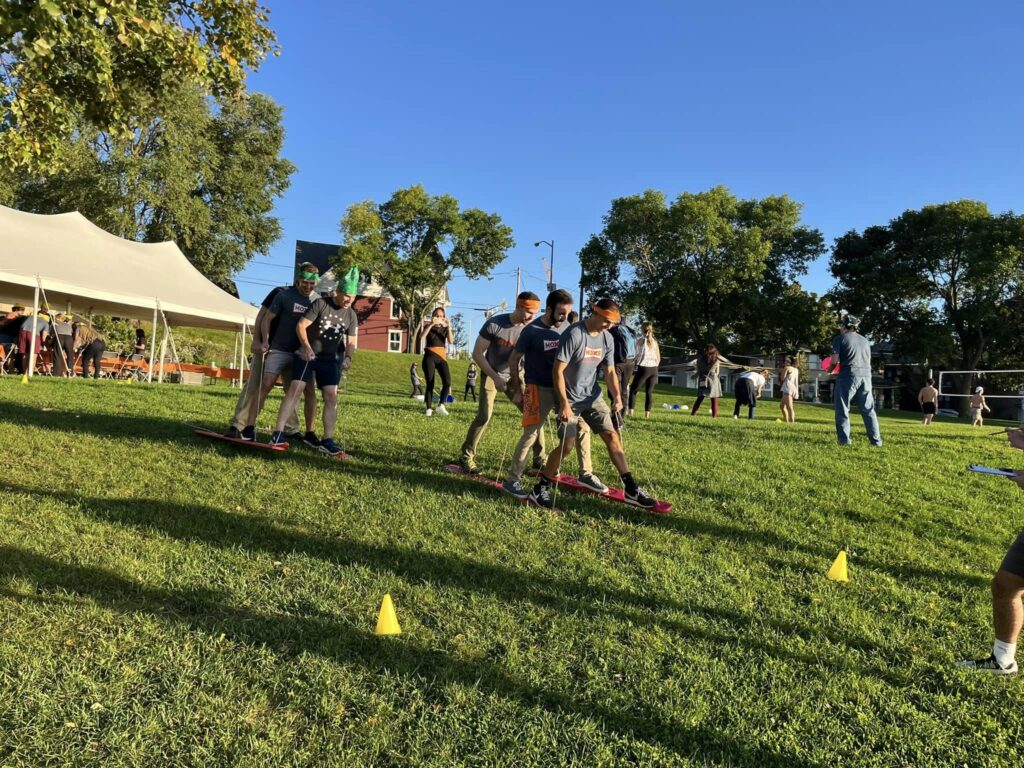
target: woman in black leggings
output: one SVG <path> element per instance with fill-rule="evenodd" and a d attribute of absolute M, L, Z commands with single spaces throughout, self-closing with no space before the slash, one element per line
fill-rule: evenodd
<path fill-rule="evenodd" d="M 440 375 L 442 384 L 440 392 L 439 403 L 436 411 L 438 415 L 449 415 L 445 405 L 451 389 L 451 379 L 446 354 L 447 344 L 453 343 L 453 332 L 447 321 L 444 307 L 437 307 L 433 312 L 429 324 L 425 325 L 420 338 L 424 348 L 424 355 L 422 363 L 422 369 L 426 379 L 426 389 L 424 397 L 425 415 L 430 416 L 434 413 L 432 400 L 434 391 L 435 375 Z"/>
<path fill-rule="evenodd" d="M 645 418 L 649 418 L 653 401 L 653 392 L 657 379 L 658 369 L 661 361 L 660 347 L 653 334 L 653 327 L 651 323 L 645 323 L 643 327 L 644 334 L 637 358 L 638 362 L 629 391 L 628 404 L 630 417 L 634 413 L 636 398 L 639 389 L 643 386 L 645 390 Z"/>

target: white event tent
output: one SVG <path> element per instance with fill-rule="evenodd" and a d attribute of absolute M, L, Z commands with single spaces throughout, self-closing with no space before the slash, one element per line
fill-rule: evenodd
<path fill-rule="evenodd" d="M 192 265 L 173 242 L 148 244 L 125 240 L 103 230 L 77 212 L 49 215 L 32 214 L 0 206 L 0 301 L 23 304 L 39 311 L 41 291 L 50 309 L 57 311 L 74 311 L 84 315 L 101 314 L 153 322 L 151 361 L 155 356 L 158 314 L 163 316 L 165 332 L 168 324 L 241 331 L 243 337 L 255 320 L 258 309 L 237 299 L 208 280 Z"/>

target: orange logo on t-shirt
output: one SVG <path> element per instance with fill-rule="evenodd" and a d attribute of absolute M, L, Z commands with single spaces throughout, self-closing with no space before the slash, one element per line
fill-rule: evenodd
<path fill-rule="evenodd" d="M 595 348 L 589 347 L 585 347 L 584 352 L 584 361 L 589 362 L 594 362 L 598 361 L 604 357 L 604 349 L 601 347 Z"/>

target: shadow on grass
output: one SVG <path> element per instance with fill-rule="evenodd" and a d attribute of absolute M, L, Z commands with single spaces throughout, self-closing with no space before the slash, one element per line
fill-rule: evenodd
<path fill-rule="evenodd" d="M 484 660 L 468 661 L 444 652 L 419 645 L 407 637 L 385 642 L 319 612 L 304 617 L 266 613 L 222 604 L 216 596 L 200 592 L 181 592 L 144 586 L 106 569 L 68 564 L 20 548 L 0 546 L 0 577 L 30 579 L 39 591 L 64 591 L 80 595 L 110 609 L 147 613 L 164 622 L 215 636 L 222 634 L 236 642 L 265 646 L 288 658 L 311 654 L 343 664 L 356 663 L 370 670 L 407 676 L 418 688 L 434 688 L 440 693 L 450 682 L 507 699 L 528 707 L 539 707 L 556 717 L 567 714 L 594 723 L 608 732 L 654 744 L 695 758 L 721 760 L 733 765 L 811 768 L 813 764 L 794 754 L 764 745 L 748 745 L 730 736 L 725 731 L 677 722 L 636 698 L 621 709 L 577 700 L 563 691 L 553 691 L 507 672 L 498 664 Z M 0 593 L 12 599 L 25 599 L 21 594 L 0 589 Z"/>

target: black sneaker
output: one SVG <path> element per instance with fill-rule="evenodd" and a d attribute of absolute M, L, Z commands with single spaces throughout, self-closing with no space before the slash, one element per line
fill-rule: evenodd
<path fill-rule="evenodd" d="M 320 445 L 320 440 L 317 438 L 315 433 L 311 431 L 306 431 L 301 438 L 301 442 L 307 446 L 314 449 L 318 449 Z"/>
<path fill-rule="evenodd" d="M 626 503 L 643 508 L 648 509 L 654 508 L 657 504 L 657 500 L 646 495 L 641 488 L 637 487 L 635 494 L 630 494 L 627 489 L 624 493 L 624 499 Z"/>
<path fill-rule="evenodd" d="M 330 438 L 326 438 L 318 442 L 317 449 L 322 452 L 334 456 L 341 454 L 344 451 Z"/>
<path fill-rule="evenodd" d="M 285 434 L 289 441 L 300 442 L 304 439 L 304 433 L 300 431 L 296 430 L 294 431 L 286 431 Z"/>
<path fill-rule="evenodd" d="M 475 463 L 468 459 L 464 458 L 460 458 L 459 465 L 463 472 L 469 475 L 478 475 L 482 472 L 476 465 Z"/>
<path fill-rule="evenodd" d="M 253 425 L 248 425 L 241 431 L 240 435 L 240 439 L 246 441 L 256 441 L 255 426 Z"/>
<path fill-rule="evenodd" d="M 241 431 L 232 425 L 227 432 L 225 432 L 223 436 L 227 438 L 236 440 L 243 439 Z"/>
<path fill-rule="evenodd" d="M 1015 661 L 1007 666 L 1000 665 L 993 654 L 984 659 L 974 660 L 966 660 L 962 661 L 957 665 L 961 668 L 970 670 L 987 672 L 999 676 L 1011 676 L 1017 673 L 1018 667 Z"/>
<path fill-rule="evenodd" d="M 549 509 L 553 508 L 554 505 L 548 484 L 537 483 L 529 495 L 529 500 L 538 506 Z"/>
<path fill-rule="evenodd" d="M 532 462 L 532 466 L 533 470 L 538 471 L 542 470 L 546 464 L 546 458 L 539 456 L 535 456 Z"/>
<path fill-rule="evenodd" d="M 607 493 L 609 489 L 596 475 L 592 473 L 582 473 L 577 477 L 580 483 L 589 489 L 599 493 Z"/>
<path fill-rule="evenodd" d="M 276 431 L 272 433 L 272 435 L 268 445 L 275 446 L 283 446 L 287 447 L 288 445 L 287 439 L 283 431 Z"/>

